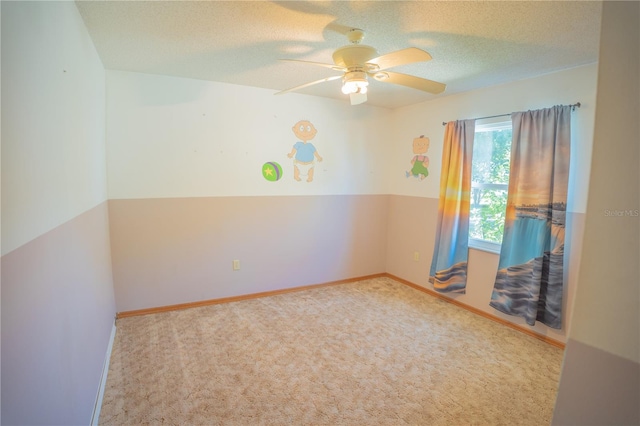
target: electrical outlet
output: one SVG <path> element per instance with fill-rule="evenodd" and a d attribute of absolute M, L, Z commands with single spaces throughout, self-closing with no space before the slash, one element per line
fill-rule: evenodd
<path fill-rule="evenodd" d="M 233 270 L 240 270 L 240 261 L 238 260 L 233 260 L 232 264 L 233 268 Z"/>
<path fill-rule="evenodd" d="M 419 252 L 415 251 L 417 252 L 414 252 L 414 261 L 418 261 L 420 260 L 420 256 Z"/>

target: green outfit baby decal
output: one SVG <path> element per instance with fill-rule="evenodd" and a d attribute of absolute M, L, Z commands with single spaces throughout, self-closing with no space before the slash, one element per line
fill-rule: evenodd
<path fill-rule="evenodd" d="M 413 153 L 415 154 L 411 161 L 412 167 L 410 171 L 406 171 L 405 174 L 408 179 L 411 176 L 418 178 L 421 180 L 425 179 L 428 175 L 429 157 L 424 154 L 428 151 L 430 143 L 429 138 L 422 136 L 413 139 Z"/>
<path fill-rule="evenodd" d="M 312 123 L 306 120 L 301 120 L 294 125 L 292 129 L 299 141 L 295 143 L 291 151 L 288 155 L 289 158 L 293 158 L 294 168 L 294 177 L 296 181 L 301 181 L 301 176 L 307 176 L 306 182 L 313 182 L 315 160 L 321 162 L 322 158 L 318 153 L 315 147 L 309 141 L 315 137 L 317 131 Z"/>

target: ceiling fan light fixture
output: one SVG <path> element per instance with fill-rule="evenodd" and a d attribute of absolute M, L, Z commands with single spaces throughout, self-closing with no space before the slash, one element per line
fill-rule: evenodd
<path fill-rule="evenodd" d="M 368 82 L 363 83 L 359 82 L 355 82 L 351 81 L 352 82 L 345 82 L 342 87 L 342 92 L 345 94 L 360 93 L 365 94 L 363 93 L 367 93 L 367 89 Z"/>
<path fill-rule="evenodd" d="M 343 78 L 343 82 L 342 91 L 344 94 L 359 93 L 363 94 L 367 92 L 367 87 L 369 83 L 367 79 L 367 73 L 360 71 L 352 71 L 346 73 Z"/>

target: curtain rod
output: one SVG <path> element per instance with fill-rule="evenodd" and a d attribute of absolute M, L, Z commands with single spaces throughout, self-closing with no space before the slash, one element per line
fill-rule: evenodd
<path fill-rule="evenodd" d="M 480 117 L 475 118 L 472 120 L 477 120 L 493 118 L 501 117 L 505 116 L 509 116 L 513 113 L 505 113 L 507 114 L 502 114 L 490 116 Z M 578 102 L 577 103 L 569 105 L 568 106 L 572 108 L 572 111 L 575 111 L 576 108 L 580 108 L 581 104 L 582 103 Z M 445 125 L 448 123 L 443 121 L 441 125 Z"/>

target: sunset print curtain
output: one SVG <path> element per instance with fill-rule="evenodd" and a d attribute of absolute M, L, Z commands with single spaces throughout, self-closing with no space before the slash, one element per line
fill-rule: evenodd
<path fill-rule="evenodd" d="M 435 290 L 441 292 L 464 293 L 466 287 L 468 252 L 469 218 L 470 206 L 471 176 L 471 164 L 473 149 L 473 142 L 475 127 L 475 120 L 460 120 L 446 124 L 444 139 L 436 235 L 433 257 L 431 265 L 429 281 L 433 284 Z"/>
<path fill-rule="evenodd" d="M 524 318 L 529 326 L 539 321 L 557 330 L 562 326 L 562 304 L 565 225 L 570 149 L 570 124 L 571 106 L 556 106 L 542 110 L 512 113 L 513 135 L 506 217 L 498 269 L 490 305 L 499 311 Z"/>

